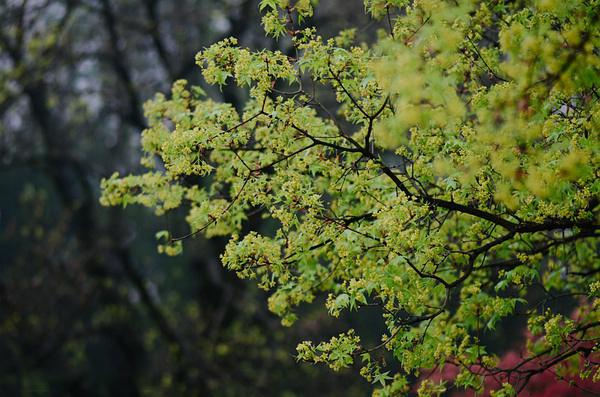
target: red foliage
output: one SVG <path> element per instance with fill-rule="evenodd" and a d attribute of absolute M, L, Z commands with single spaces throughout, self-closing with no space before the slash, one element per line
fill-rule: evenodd
<path fill-rule="evenodd" d="M 583 380 L 578 375 L 580 368 L 588 363 L 588 368 L 593 369 L 589 364 L 588 359 L 596 363 L 600 357 L 598 353 L 587 355 L 594 343 L 590 342 L 573 342 L 570 347 L 578 350 L 579 360 L 579 366 L 575 375 L 567 374 L 561 378 L 556 373 L 556 367 L 544 369 L 543 361 L 532 360 L 520 365 L 525 359 L 524 353 L 513 350 L 507 352 L 500 359 L 498 368 L 508 370 L 517 366 L 520 371 L 542 371 L 531 376 L 524 389 L 520 392 L 518 396 L 545 397 L 586 397 L 600 394 L 600 383 L 592 382 L 593 372 L 587 379 Z M 504 382 L 510 383 L 516 388 L 524 382 L 525 376 L 517 373 L 508 371 L 495 374 L 479 365 L 474 365 L 470 367 L 471 372 L 485 377 L 484 384 L 485 393 L 471 389 L 461 390 L 456 389 L 448 395 L 452 397 L 490 397 L 490 390 L 499 390 Z M 431 380 L 437 383 L 441 380 L 449 381 L 448 387 L 459 373 L 459 367 L 454 364 L 446 364 L 442 371 L 437 371 L 425 375 Z M 563 361 L 562 364 L 572 369 L 572 361 Z"/>

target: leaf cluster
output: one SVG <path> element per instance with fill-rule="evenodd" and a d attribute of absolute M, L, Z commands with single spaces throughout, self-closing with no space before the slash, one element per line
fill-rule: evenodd
<path fill-rule="evenodd" d="M 345 310 L 378 310 L 387 330 L 378 346 L 362 347 L 353 330 L 320 344 L 303 343 L 298 346 L 298 359 L 326 363 L 336 370 L 362 359 L 362 376 L 383 386 L 378 395 L 398 395 L 406 391 L 407 376 L 451 364 L 460 367 L 455 386 L 481 389 L 485 378 L 511 374 L 520 367 L 502 368 L 481 342 L 483 332 L 493 332 L 506 317 L 527 315 L 532 334 L 544 336 L 531 342 L 530 356 L 540 367 L 523 370 L 518 380 L 507 384 L 495 395 L 512 395 L 524 389 L 531 377 L 571 358 L 586 359 L 598 378 L 598 356 L 582 354 L 581 345 L 594 341 L 600 319 L 595 298 L 599 281 L 600 107 L 600 4 L 596 1 L 539 1 L 530 6 L 501 2 L 365 1 L 365 9 L 386 28 L 374 46 L 356 42 L 356 30 L 343 31 L 338 38 L 323 39 L 313 27 L 299 29 L 295 24 L 312 13 L 310 2 L 262 1 L 260 7 L 268 11 L 262 22 L 268 35 L 288 37 L 296 55 L 240 48 L 234 38 L 226 39 L 197 54 L 206 82 L 250 87 L 250 97 L 242 113 L 187 90 L 183 81 L 175 83 L 170 100 L 160 94 L 145 106 L 150 125 L 143 135 L 144 165 L 156 170 L 139 177 L 112 177 L 102 182 L 104 205 L 139 203 L 156 209 L 159 214 L 176 207 L 189 207 L 190 235 L 167 238 L 173 244 L 197 234 L 232 236 L 221 260 L 241 277 L 258 278 L 260 287 L 272 291 L 268 306 L 289 326 L 298 319 L 294 307 L 328 294 L 326 306 L 335 317 Z M 273 236 L 241 232 L 249 212 L 278 222 Z M 548 302 L 564 299 L 578 302 L 580 313 L 571 319 L 568 312 L 539 315 Z M 447 386 L 423 380 L 418 389 L 420 395 L 440 395 Z M 386 353 L 400 362 L 401 372 L 383 371 Z M 332 108 L 319 99 L 330 92 L 338 103 Z"/>

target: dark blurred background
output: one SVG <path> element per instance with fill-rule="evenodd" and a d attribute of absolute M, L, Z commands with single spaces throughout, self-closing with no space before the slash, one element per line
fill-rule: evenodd
<path fill-rule="evenodd" d="M 185 241 L 185 255 L 173 258 L 157 255 L 155 232 L 166 228 L 165 221 L 143 208 L 104 208 L 98 204 L 100 179 L 118 170 L 122 175 L 140 171 L 140 133 L 145 127 L 142 105 L 157 92 L 168 93 L 173 80 L 183 78 L 200 85 L 200 70 L 193 61 L 197 51 L 224 37 L 237 36 L 244 47 L 289 50 L 289 41 L 274 42 L 263 37 L 257 0 L 1 0 L 0 5 L 0 396 L 339 396 L 366 395 L 372 387 L 352 369 L 336 373 L 323 366 L 316 367 L 294 361 L 295 345 L 304 339 L 324 340 L 350 326 L 369 329 L 369 317 L 354 325 L 351 318 L 332 321 L 322 304 L 302 309 L 301 321 L 288 330 L 266 308 L 266 294 L 257 290 L 253 282 L 242 282 L 221 267 L 218 256 L 227 239 L 196 239 Z M 322 1 L 312 19 L 326 38 L 347 27 L 368 28 L 362 2 Z M 246 93 L 233 88 L 216 89 L 204 86 L 212 97 L 241 107 Z M 185 230 L 181 214 L 171 214 L 171 223 Z M 255 223 L 255 230 L 270 227 Z"/>

